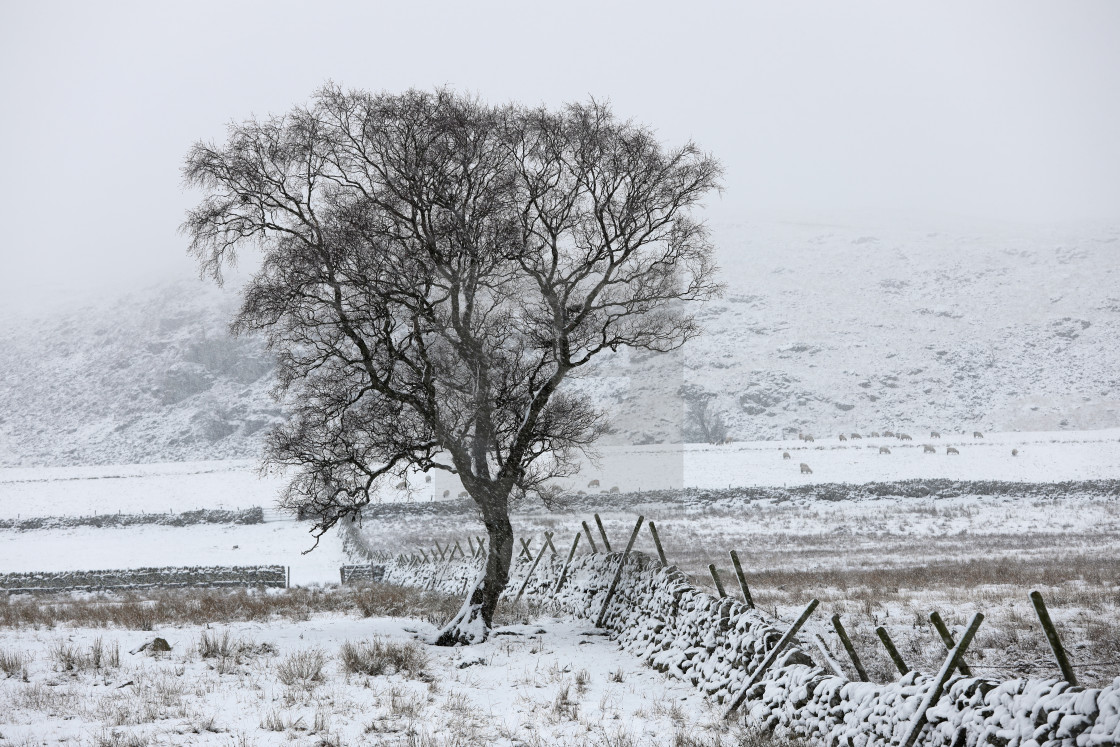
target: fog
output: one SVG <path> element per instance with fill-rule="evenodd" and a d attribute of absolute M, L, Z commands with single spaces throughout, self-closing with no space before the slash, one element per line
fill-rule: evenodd
<path fill-rule="evenodd" d="M 98 292 L 195 272 L 177 228 L 197 196 L 182 188 L 180 168 L 188 146 L 197 139 L 221 139 L 227 122 L 287 110 L 329 79 L 350 87 L 392 91 L 446 85 L 475 92 L 488 101 L 558 104 L 591 96 L 610 100 L 618 114 L 651 125 L 671 144 L 691 138 L 725 162 L 727 187 L 706 212 L 711 221 L 736 221 L 775 213 L 800 218 L 852 214 L 871 221 L 901 216 L 950 216 L 1023 225 L 1116 221 L 1120 214 L 1120 44 L 1120 4 L 1112 2 L 836 2 L 747 4 L 733 10 L 716 3 L 644 2 L 625 3 L 565 2 L 538 9 L 527 3 L 192 2 L 178 4 L 6 3 L 0 6 L 0 164 L 0 213 L 5 231 L 0 256 L 0 308 L 39 309 Z"/>

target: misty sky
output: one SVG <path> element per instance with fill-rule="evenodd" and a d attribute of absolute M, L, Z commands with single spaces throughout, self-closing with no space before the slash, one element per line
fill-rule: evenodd
<path fill-rule="evenodd" d="M 34 2 L 0 1 L 0 213 L 5 231 L 0 256 L 0 307 L 43 302 L 174 273 L 195 274 L 176 228 L 198 196 L 182 189 L 180 170 L 186 150 L 195 139 L 221 139 L 228 121 L 288 110 L 329 78 L 348 87 L 393 91 L 447 85 L 475 92 L 490 102 L 559 103 L 593 96 L 611 100 L 617 113 L 653 126 L 671 144 L 690 138 L 725 162 L 727 188 L 706 213 L 715 222 L 779 211 L 790 217 L 858 211 L 865 221 L 902 212 L 1031 223 L 1120 221 L 1120 2 L 789 2 L 755 3 L 305 2 Z"/>

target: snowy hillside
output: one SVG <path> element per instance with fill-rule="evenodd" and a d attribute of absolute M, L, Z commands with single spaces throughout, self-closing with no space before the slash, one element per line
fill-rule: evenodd
<path fill-rule="evenodd" d="M 709 400 L 709 410 L 721 413 L 735 440 L 775 439 L 802 431 L 820 436 L 877 430 L 1043 431 L 1120 427 L 1120 229 L 1106 228 L 1046 233 L 944 232 L 768 222 L 713 226 L 727 294 L 701 312 L 707 333 L 674 355 L 620 354 L 579 382 L 609 411 L 616 431 L 607 441 L 618 444 L 672 442 L 699 439 L 684 400 Z M 0 329 L 0 466 L 115 463 L 255 457 L 267 426 L 283 416 L 269 397 L 271 362 L 259 339 L 229 338 L 224 331 L 237 304 L 233 292 L 196 281 L 183 281 L 45 317 L 8 321 Z"/>

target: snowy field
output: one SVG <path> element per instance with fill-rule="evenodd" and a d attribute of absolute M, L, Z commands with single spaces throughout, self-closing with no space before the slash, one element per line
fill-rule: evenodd
<path fill-rule="evenodd" d="M 837 659 L 844 657 L 826 620 L 841 613 L 874 681 L 897 677 L 872 630 L 882 624 L 912 667 L 935 669 L 943 653 L 926 616 L 934 609 L 957 628 L 976 610 L 989 615 L 970 655 L 974 671 L 994 676 L 1051 676 L 1056 669 L 1025 595 L 1034 587 L 1044 592 L 1084 684 L 1104 684 L 1120 674 L 1120 513 L 1114 489 L 1085 482 L 1120 479 L 1120 431 L 968 435 L 943 432 L 941 438 L 848 440 L 817 434 L 814 443 L 793 440 L 679 448 L 656 445 L 606 451 L 566 487 L 590 492 L 568 508 L 523 505 L 513 519 L 517 533 L 539 546 L 542 531 L 553 531 L 558 549 L 566 551 L 580 523 L 598 509 L 616 551 L 623 544 L 638 512 L 657 522 L 669 560 L 709 587 L 708 562 L 716 565 L 730 594 L 739 594 L 726 551 L 738 550 L 755 600 L 767 613 L 788 621 L 813 596 L 823 605 L 807 629 L 821 636 Z M 0 680 L 0 744 L 145 745 L 149 744 L 678 745 L 752 744 L 751 734 L 729 733 L 698 691 L 642 667 L 581 624 L 547 618 L 529 618 L 475 650 L 423 650 L 426 662 L 420 673 L 347 674 L 340 647 L 374 638 L 404 644 L 441 621 L 370 618 L 309 608 L 300 619 L 183 621 L 157 625 L 150 631 L 64 622 L 0 629 L 0 662 L 10 665 Z M 331 584 L 348 558 L 339 535 L 332 533 L 310 554 L 309 524 L 287 518 L 271 508 L 282 479 L 259 477 L 250 461 L 0 471 L 0 519 L 266 507 L 264 524 L 0 530 L 0 568 L 27 571 L 208 564 L 290 564 L 293 586 Z M 406 553 L 483 533 L 468 502 L 432 500 L 458 488 L 437 473 L 432 483 L 412 474 L 408 490 L 387 490 L 367 516 L 360 534 L 369 549 Z M 865 483 L 914 479 L 1017 483 L 1021 487 L 994 494 L 908 497 L 868 495 Z M 226 631 L 246 645 L 226 658 L 201 655 L 200 640 Z M 168 639 L 173 651 L 156 657 L 127 653 L 156 634 Z M 119 650 L 120 664 L 88 664 L 98 638 L 104 650 Z M 318 677 L 300 678 L 292 673 L 310 662 L 323 664 Z M 1070 486 L 1029 493 L 1032 485 L 1066 482 Z M 653 554 L 651 538 L 643 532 L 635 547 Z M 851 496 L 836 498 L 836 483 L 851 484 Z M 818 487 L 832 497 L 785 492 Z M 620 496 L 594 495 L 619 485 Z M 649 493 L 685 485 L 692 491 Z"/>

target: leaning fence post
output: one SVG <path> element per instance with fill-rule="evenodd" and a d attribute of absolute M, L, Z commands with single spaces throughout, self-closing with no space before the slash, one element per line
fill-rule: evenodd
<path fill-rule="evenodd" d="M 746 698 L 748 692 L 762 677 L 798 632 L 818 605 L 820 600 L 812 599 L 800 616 L 771 650 L 761 664 L 752 672 L 750 677 L 743 685 L 725 713 L 725 718 L 729 718 L 738 708 Z"/>
<path fill-rule="evenodd" d="M 601 535 L 605 550 L 608 554 L 612 552 L 608 537 L 606 533 L 602 522 L 599 515 L 594 513 L 594 519 Z"/>
<path fill-rule="evenodd" d="M 430 562 L 428 557 L 423 548 L 418 548 L 419 551 L 425 563 Z"/>
<path fill-rule="evenodd" d="M 833 626 L 853 664 L 861 681 L 868 682 L 869 680 L 867 673 L 861 662 L 849 637 L 841 622 L 839 614 L 834 614 L 831 619 Z"/>
<path fill-rule="evenodd" d="M 465 552 L 462 549 L 460 544 L 458 540 L 456 540 L 455 543 L 455 548 L 459 553 L 461 557 L 465 558 L 466 556 Z"/>
<path fill-rule="evenodd" d="M 469 548 L 471 549 L 471 556 L 476 558 L 477 553 L 473 542 L 469 534 L 467 538 Z"/>
<path fill-rule="evenodd" d="M 927 722 L 927 710 L 935 704 L 942 694 L 944 687 L 976 633 L 984 618 L 983 613 L 976 613 L 958 644 L 949 653 L 931 688 L 919 706 L 911 721 L 906 734 L 901 743 L 901 747 L 913 747 L 920 732 Z"/>
<path fill-rule="evenodd" d="M 570 552 L 553 589 L 551 593 L 553 597 L 559 590 L 566 578 L 569 566 L 573 558 L 582 535 L 577 530 Z"/>
<path fill-rule="evenodd" d="M 551 551 L 551 555 L 556 555 L 557 552 L 552 542 L 552 538 L 555 533 L 546 531 L 547 532 L 543 532 L 544 540 L 546 545 Z"/>
<path fill-rule="evenodd" d="M 593 554 L 599 553 L 595 544 L 593 535 L 589 526 L 586 521 L 583 521 L 582 524 L 584 530 L 588 538 L 591 548 Z"/>
<path fill-rule="evenodd" d="M 714 564 L 708 564 L 708 569 L 714 581 L 720 599 L 728 597 L 722 583 Z"/>
<path fill-rule="evenodd" d="M 524 555 L 528 559 L 532 559 L 532 555 L 530 547 L 531 545 L 531 540 L 526 542 L 525 538 L 519 538 L 522 548 L 520 552 L 518 557 Z"/>
<path fill-rule="evenodd" d="M 602 627 L 605 619 L 608 608 L 622 575 L 627 558 L 634 544 L 645 517 L 639 516 L 636 523 L 625 550 L 621 556 L 618 567 L 610 585 L 602 607 L 596 621 L 595 627 Z M 595 519 L 599 520 L 597 514 Z"/>
<path fill-rule="evenodd" d="M 666 556 L 661 544 L 654 522 L 651 519 L 647 524 L 655 545 L 660 561 L 663 566 L 668 566 Z"/>
<path fill-rule="evenodd" d="M 533 561 L 519 590 L 515 598 L 515 603 L 519 601 L 523 594 L 531 578 L 547 547 L 543 543 L 536 557 Z"/>
<path fill-rule="evenodd" d="M 478 547 L 480 555 L 485 551 L 485 546 L 483 537 L 477 537 Z"/>
<path fill-rule="evenodd" d="M 744 597 L 746 604 L 749 608 L 754 608 L 755 606 L 746 581 L 739 558 L 735 550 L 731 550 L 729 554 L 732 560 L 737 579 Z"/>
<path fill-rule="evenodd" d="M 1077 680 L 1055 627 L 1049 615 L 1042 597 L 1039 591 L 1033 590 L 1029 595 L 1048 639 L 1050 645 L 1061 670 L 1064 678 L 1070 685 L 1078 685 Z"/>
<path fill-rule="evenodd" d="M 910 671 L 908 667 L 898 651 L 886 630 L 884 626 L 878 626 L 875 631 L 901 675 L 905 675 Z"/>
<path fill-rule="evenodd" d="M 940 637 L 947 650 L 951 650 L 955 646 L 955 642 L 948 628 L 937 611 L 932 611 L 929 616 L 930 620 Z M 962 657 L 958 664 L 958 668 L 962 675 L 971 676 L 972 672 Z"/>
<path fill-rule="evenodd" d="M 814 633 L 812 637 L 827 665 L 837 676 L 846 677 L 840 665 L 833 659 L 824 642 L 818 634 Z"/>

